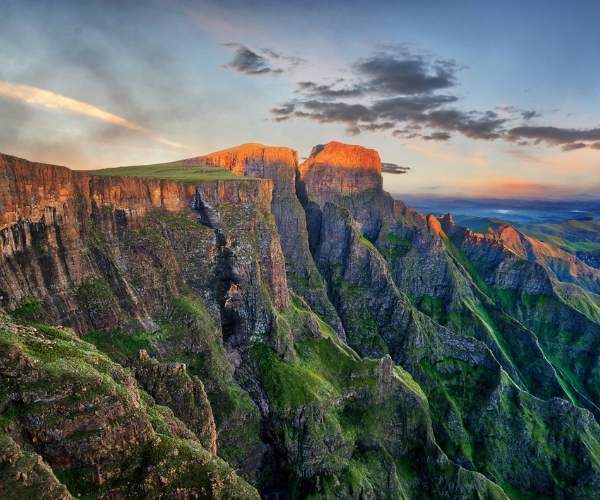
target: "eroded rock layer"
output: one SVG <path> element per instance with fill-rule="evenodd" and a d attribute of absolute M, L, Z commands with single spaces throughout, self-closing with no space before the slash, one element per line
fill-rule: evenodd
<path fill-rule="evenodd" d="M 178 162 L 190 168 L 223 167 L 238 175 L 226 181 L 161 180 L 150 177 L 98 176 L 0 155 L 0 449 L 0 495 L 37 498 L 105 497 L 232 498 L 595 498 L 600 487 L 600 364 L 600 312 L 594 295 L 595 272 L 573 256 L 506 227 L 483 236 L 456 225 L 450 216 L 420 215 L 383 191 L 380 158 L 374 150 L 334 142 L 316 148 L 301 166 L 293 149 L 250 144 Z"/>

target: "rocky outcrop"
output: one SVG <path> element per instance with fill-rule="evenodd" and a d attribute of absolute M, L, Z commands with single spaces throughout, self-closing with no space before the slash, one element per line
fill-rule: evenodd
<path fill-rule="evenodd" d="M 0 432 L 0 496 L 7 499 L 12 498 L 16 499 L 23 498 L 47 498 L 53 500 L 69 500 L 74 498 L 65 486 L 59 482 L 50 466 L 44 462 L 41 456 L 22 447 L 9 435 Z"/>
<path fill-rule="evenodd" d="M 226 168 L 239 175 L 272 180 L 277 193 L 295 193 L 294 179 L 297 162 L 297 155 L 295 151 L 286 147 L 267 146 L 260 144 L 244 144 L 239 146 L 183 161 L 188 164 L 204 164 Z"/>
<path fill-rule="evenodd" d="M 197 437 L 203 447 L 215 455 L 217 454 L 217 435 L 215 423 L 211 407 L 201 380 L 197 377 L 191 377 L 187 374 L 186 365 L 182 363 L 161 363 L 149 356 L 145 350 L 141 350 L 132 366 L 134 375 L 141 385 L 154 399 L 159 404 L 169 407 L 186 425 Z"/>
<path fill-rule="evenodd" d="M 4 390 L 2 402 L 3 413 L 11 416 L 3 421 L 2 439 L 12 447 L 5 451 L 2 470 L 9 464 L 21 482 L 21 488 L 29 483 L 32 489 L 40 480 L 48 484 L 48 494 L 55 498 L 68 498 L 65 488 L 57 485 L 53 474 L 47 470 L 46 462 L 74 496 L 87 495 L 117 497 L 176 495 L 185 497 L 240 498 L 258 498 L 256 491 L 241 479 L 222 461 L 214 457 L 195 439 L 193 434 L 165 408 L 157 406 L 140 393 L 134 380 L 127 371 L 65 329 L 45 327 L 41 329 L 16 325 L 2 315 L 0 319 L 0 381 Z M 36 455 L 38 465 L 30 468 L 27 457 L 19 458 L 17 444 Z"/>
<path fill-rule="evenodd" d="M 34 299 L 43 303 L 49 318 L 82 331 L 91 327 L 108 329 L 122 323 L 125 317 L 133 318 L 133 324 L 150 329 L 155 328 L 148 312 L 159 304 L 146 302 L 136 291 L 129 280 L 123 264 L 125 249 L 120 248 L 130 231 L 142 228 L 153 212 L 175 215 L 182 214 L 188 216 L 190 209 L 202 206 L 252 207 L 259 219 L 270 212 L 272 183 L 268 180 L 217 181 L 196 186 L 179 182 L 140 178 L 94 177 L 60 167 L 30 163 L 24 160 L 3 156 L 0 160 L 0 178 L 8 187 L 1 201 L 6 210 L 2 212 L 4 226 L 0 235 L 0 249 L 1 305 L 6 309 L 13 309 L 26 300 Z M 288 301 L 284 262 L 277 233 L 272 231 L 271 241 L 262 253 L 262 266 L 276 307 L 285 307 Z M 177 267 L 177 262 L 171 262 L 171 267 Z M 258 228 L 247 227 L 252 232 Z"/>
<path fill-rule="evenodd" d="M 600 270 L 590 266 L 581 260 L 575 255 L 559 248 L 551 244 L 523 234 L 510 225 L 504 225 L 489 234 L 499 240 L 521 258 L 542 265 L 554 280 L 569 283 L 573 283 L 596 294 L 600 293 Z"/>
<path fill-rule="evenodd" d="M 321 202 L 329 198 L 332 193 L 347 194 L 353 194 L 371 190 L 382 190 L 382 165 L 378 153 L 374 150 L 355 145 L 348 145 L 336 142 L 331 142 L 324 145 L 315 146 L 307 159 L 300 167 L 300 179 L 313 200 Z"/>

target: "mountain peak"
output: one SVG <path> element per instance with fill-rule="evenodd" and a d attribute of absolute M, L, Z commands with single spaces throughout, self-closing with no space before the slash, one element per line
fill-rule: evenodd
<path fill-rule="evenodd" d="M 349 169 L 371 169 L 379 173 L 382 171 L 382 164 L 378 152 L 374 150 L 358 145 L 353 145 L 333 141 L 326 144 L 317 145 L 313 148 L 309 157 L 303 165 L 304 168 L 309 168 L 313 165 L 320 164 L 336 167 L 341 167 Z"/>
<path fill-rule="evenodd" d="M 333 141 L 323 145 L 315 146 L 306 161 L 299 166 L 300 176 L 309 194 L 317 199 L 322 198 L 319 194 L 333 194 L 337 193 L 346 194 L 358 193 L 371 190 L 382 190 L 382 166 L 379 155 L 375 150 L 356 145 L 345 144 Z"/>
<path fill-rule="evenodd" d="M 297 153 L 293 149 L 285 147 L 270 146 L 256 143 L 246 143 L 230 148 L 211 153 L 203 156 L 192 159 L 202 163 L 223 167 L 239 175 L 254 175 L 253 168 L 256 164 L 267 165 L 282 164 L 287 165 L 291 165 L 295 168 L 297 164 Z"/>

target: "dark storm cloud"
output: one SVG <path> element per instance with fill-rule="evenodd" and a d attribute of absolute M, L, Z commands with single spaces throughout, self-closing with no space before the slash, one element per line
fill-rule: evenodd
<path fill-rule="evenodd" d="M 524 126 L 512 128 L 508 132 L 509 137 L 515 140 L 522 139 L 529 139 L 538 143 L 543 142 L 552 145 L 559 145 L 587 141 L 600 141 L 600 128 L 584 129 L 563 128 L 548 126 Z"/>
<path fill-rule="evenodd" d="M 251 50 L 246 46 L 236 43 L 229 43 L 224 45 L 235 49 L 235 54 L 233 58 L 225 67 L 248 75 L 277 74 L 282 72 L 283 70 L 279 68 L 275 68 L 271 67 L 268 60 L 264 57 Z"/>

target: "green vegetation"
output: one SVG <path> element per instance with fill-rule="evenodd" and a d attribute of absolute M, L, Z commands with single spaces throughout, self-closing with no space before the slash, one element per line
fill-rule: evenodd
<path fill-rule="evenodd" d="M 565 283 L 557 282 L 554 286 L 562 301 L 583 314 L 592 321 L 600 325 L 600 295 L 595 294 L 575 285 Z"/>
<path fill-rule="evenodd" d="M 156 334 L 145 332 L 139 332 L 131 333 L 120 330 L 115 330 L 110 332 L 100 331 L 89 331 L 82 336 L 82 339 L 93 344 L 100 350 L 108 355 L 113 360 L 121 364 L 126 364 L 130 358 L 134 357 L 142 349 L 148 351 L 151 355 L 156 353 L 152 342 L 156 340 Z"/>
<path fill-rule="evenodd" d="M 78 498 L 103 498 L 110 490 L 119 489 L 125 498 L 152 497 L 183 489 L 198 497 L 257 498 L 256 491 L 238 477 L 224 461 L 213 456 L 186 432 L 183 439 L 177 429 L 183 426 L 169 409 L 156 405 L 152 398 L 138 388 L 129 371 L 112 361 L 92 345 L 79 339 L 67 329 L 37 323 L 34 327 L 21 327 L 13 331 L 0 329 L 0 355 L 11 368 L 11 377 L 5 380 L 2 388 L 20 395 L 21 401 L 6 400 L 0 390 L 1 424 L 11 424 L 11 433 L 28 437 L 23 449 L 42 465 L 41 457 L 28 450 L 42 451 L 52 458 L 48 462 L 62 461 L 63 465 L 56 468 L 56 477 Z M 30 481 L 41 481 L 34 473 L 28 478 L 31 469 L 21 458 L 17 463 L 11 459 L 8 464 L 3 460 L 0 475 L 16 476 L 14 496 L 22 499 Z M 0 432 L 1 456 L 7 446 L 17 446 L 9 441 L 2 425 Z M 48 473 L 40 487 L 45 490 L 51 485 L 53 476 Z M 106 479 L 97 484 L 98 474 Z M 127 440 L 128 446 L 122 447 L 121 440 Z M 20 473 L 26 480 L 19 481 Z"/>
<path fill-rule="evenodd" d="M 203 381 L 218 427 L 227 429 L 219 443 L 220 455 L 234 465 L 243 460 L 252 449 L 259 445 L 260 417 L 256 406 L 247 393 L 233 379 L 231 366 L 224 348 L 220 331 L 202 301 L 196 296 L 191 294 L 176 297 L 159 323 L 160 329 L 155 332 L 126 332 L 117 330 L 112 332 L 90 332 L 83 336 L 85 340 L 91 342 L 117 362 L 125 364 L 142 348 L 163 362 L 177 361 L 186 363 L 188 374 L 197 376 Z"/>
<path fill-rule="evenodd" d="M 412 245 L 412 242 L 393 233 L 389 232 L 382 239 L 381 251 L 386 258 L 392 263 L 395 259 L 405 256 L 409 251 Z"/>
<path fill-rule="evenodd" d="M 80 283 L 75 292 L 76 299 L 80 307 L 93 317 L 103 316 L 110 307 L 114 305 L 116 299 L 110 286 L 104 278 L 99 277 L 97 278 L 89 278 Z"/>
<path fill-rule="evenodd" d="M 360 235 L 360 243 L 362 244 L 373 251 L 377 251 L 374 245 L 373 244 L 366 236 L 362 235 L 361 237 Z"/>
<path fill-rule="evenodd" d="M 519 225 L 518 229 L 535 238 L 552 244 L 567 251 L 572 252 L 584 251 L 585 252 L 600 250 L 600 220 L 568 220 L 560 223 L 551 223 L 539 224 Z"/>
<path fill-rule="evenodd" d="M 17 319 L 28 322 L 41 321 L 46 318 L 46 312 L 42 302 L 33 298 L 26 298 L 21 300 L 15 310 L 12 311 L 12 315 Z"/>
<path fill-rule="evenodd" d="M 422 312 L 430 317 L 435 321 L 441 324 L 445 324 L 447 319 L 446 306 L 445 302 L 441 298 L 428 295 L 424 295 L 413 301 L 416 307 Z"/>
<path fill-rule="evenodd" d="M 201 166 L 173 163 L 162 164 L 133 166 L 129 166 L 86 171 L 89 175 L 115 177 L 139 177 L 178 181 L 188 183 L 195 183 L 224 180 L 235 180 L 241 178 L 228 170 L 223 168 L 210 166 Z"/>

